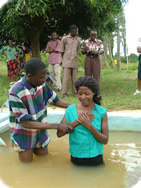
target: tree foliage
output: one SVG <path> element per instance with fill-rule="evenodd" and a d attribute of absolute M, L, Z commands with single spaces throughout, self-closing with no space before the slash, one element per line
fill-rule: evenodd
<path fill-rule="evenodd" d="M 99 0 L 55 0 L 49 1 L 51 0 L 9 0 L 3 7 L 0 11 L 0 22 L 1 26 L 0 31 L 0 38 L 3 40 L 7 39 L 11 37 L 21 42 L 25 42 L 30 41 L 34 55 L 35 56 L 39 57 L 40 43 L 41 41 L 41 48 L 44 48 L 49 35 L 52 30 L 56 30 L 60 36 L 68 32 L 68 29 L 71 24 L 76 24 L 79 28 L 81 37 L 88 37 L 88 30 L 91 28 L 97 28 L 101 36 L 105 32 L 111 32 L 115 30 L 115 18 L 119 11 L 123 3 L 119 0 L 111 0 L 107 1 Z"/>

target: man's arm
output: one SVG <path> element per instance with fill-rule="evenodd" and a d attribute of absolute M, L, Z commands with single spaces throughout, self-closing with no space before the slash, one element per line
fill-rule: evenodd
<path fill-rule="evenodd" d="M 101 40 L 100 47 L 99 54 L 103 54 L 104 52 L 104 46 Z"/>
<path fill-rule="evenodd" d="M 20 122 L 21 124 L 24 128 L 33 129 L 43 130 L 46 129 L 56 129 L 64 134 L 66 134 L 70 132 L 72 128 L 66 123 L 61 122 L 60 124 L 54 123 L 45 123 L 33 121 L 25 120 Z"/>
<path fill-rule="evenodd" d="M 61 54 L 62 59 L 63 58 L 65 50 L 65 38 L 62 38 L 60 48 Z"/>
<path fill-rule="evenodd" d="M 66 108 L 72 104 L 72 103 L 59 99 L 58 99 L 54 105 L 58 107 L 65 108 Z"/>
<path fill-rule="evenodd" d="M 41 130 L 48 129 L 57 129 L 59 126 L 59 124 L 55 124 L 45 123 L 33 121 L 25 120 L 20 122 L 21 124 L 24 128 L 33 129 L 37 129 Z"/>

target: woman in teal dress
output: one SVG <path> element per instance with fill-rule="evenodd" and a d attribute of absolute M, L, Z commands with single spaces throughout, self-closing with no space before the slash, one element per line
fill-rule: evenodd
<path fill-rule="evenodd" d="M 7 61 L 8 77 L 9 79 L 13 79 L 14 82 L 16 77 L 19 73 L 19 63 L 17 59 L 17 55 L 20 51 L 20 49 L 14 46 L 13 41 L 11 38 L 8 42 L 9 42 L 9 45 L 4 47 L 0 50 L 0 54 L 1 53 L 7 57 Z"/>
<path fill-rule="evenodd" d="M 77 104 L 73 104 L 68 107 L 65 112 L 65 115 L 61 123 L 66 122 L 68 123 L 72 130 L 71 131 L 69 135 L 69 151 L 71 155 L 71 162 L 77 165 L 82 165 L 91 166 L 96 165 L 103 164 L 103 145 L 108 143 L 108 132 L 109 134 L 108 127 L 107 114 L 106 109 L 101 106 L 101 97 L 98 96 L 99 89 L 99 85 L 98 83 L 94 78 L 85 76 L 80 78 L 76 81 L 75 85 L 80 103 Z M 57 136 L 59 137 L 64 136 L 64 133 L 60 131 L 57 131 Z"/>

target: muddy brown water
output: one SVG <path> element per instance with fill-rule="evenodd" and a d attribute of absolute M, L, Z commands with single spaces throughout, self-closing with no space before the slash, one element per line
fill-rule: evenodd
<path fill-rule="evenodd" d="M 105 165 L 100 166 L 96 167 L 78 167 L 73 165 L 70 161 L 70 156 L 68 150 L 69 146 L 68 141 L 68 135 L 62 138 L 57 138 L 55 131 L 49 131 L 51 137 L 51 141 L 49 145 L 49 154 L 46 156 L 34 156 L 34 160 L 32 163 L 26 164 L 23 163 L 18 160 L 18 154 L 14 152 L 11 146 L 9 139 L 9 133 L 7 132 L 1 135 L 0 136 L 5 141 L 7 145 L 6 147 L 0 146 L 0 188 L 3 188 L 4 186 L 12 188 L 50 188 L 81 188 L 85 187 L 90 188 L 129 188 L 135 185 L 140 182 L 141 178 L 141 133 L 131 132 L 110 132 L 110 139 L 108 144 L 104 148 L 104 155 Z"/>

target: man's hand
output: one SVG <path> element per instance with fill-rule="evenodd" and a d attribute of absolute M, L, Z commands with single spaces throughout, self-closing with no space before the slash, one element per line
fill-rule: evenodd
<path fill-rule="evenodd" d="M 66 134 L 70 133 L 71 131 L 72 133 L 73 128 L 71 127 L 66 123 L 62 123 L 58 126 L 57 130 L 62 132 Z"/>

